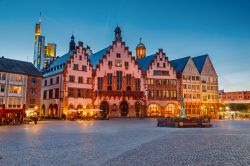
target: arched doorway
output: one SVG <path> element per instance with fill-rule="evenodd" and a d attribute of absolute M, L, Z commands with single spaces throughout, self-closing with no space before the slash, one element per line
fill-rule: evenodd
<path fill-rule="evenodd" d="M 125 100 L 121 102 L 119 107 L 121 112 L 121 116 L 124 117 L 126 117 L 128 115 L 129 107 L 128 109 L 128 104 Z"/>
<path fill-rule="evenodd" d="M 165 110 L 165 116 L 174 116 L 176 112 L 176 108 L 174 104 L 168 104 Z"/>
<path fill-rule="evenodd" d="M 49 116 L 53 116 L 53 105 L 51 104 L 49 105 L 48 114 Z"/>
<path fill-rule="evenodd" d="M 45 109 L 46 111 L 45 106 L 43 103 L 42 108 L 42 116 L 45 116 Z"/>
<path fill-rule="evenodd" d="M 55 103 L 53 111 L 53 115 L 58 116 L 58 105 L 56 104 Z"/>
<path fill-rule="evenodd" d="M 109 113 L 109 105 L 107 101 L 103 101 L 102 103 L 101 101 L 100 108 L 102 110 L 104 110 L 100 112 L 100 115 L 105 118 L 107 118 Z"/>
<path fill-rule="evenodd" d="M 159 105 L 155 104 L 150 104 L 148 107 L 148 116 L 154 117 L 157 116 L 161 116 L 160 107 Z"/>
<path fill-rule="evenodd" d="M 140 102 L 136 102 L 135 104 L 135 108 L 136 116 L 139 117 L 141 112 L 141 103 Z M 142 114 L 141 113 L 141 115 L 142 115 Z"/>

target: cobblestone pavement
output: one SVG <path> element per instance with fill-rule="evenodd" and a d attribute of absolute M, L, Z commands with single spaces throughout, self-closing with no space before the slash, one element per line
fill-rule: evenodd
<path fill-rule="evenodd" d="M 8 126 L 0 127 L 0 165 L 91 165 L 122 165 L 126 166 L 135 165 L 245 165 L 250 165 L 250 120 L 234 121 L 214 121 L 214 128 L 208 129 L 209 128 L 201 129 L 196 128 L 190 129 L 162 128 L 157 128 L 155 119 L 147 119 L 143 120 L 133 119 L 113 119 L 108 121 L 79 121 L 74 122 L 66 121 L 46 121 L 42 122 L 37 125 Z"/>

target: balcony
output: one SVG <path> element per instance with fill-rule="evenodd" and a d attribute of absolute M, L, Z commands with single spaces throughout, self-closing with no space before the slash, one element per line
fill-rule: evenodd
<path fill-rule="evenodd" d="M 126 97 L 133 97 L 142 98 L 144 96 L 144 92 L 140 91 L 104 91 L 100 90 L 95 92 L 97 96 L 113 96 L 124 97 L 128 96 Z"/>
<path fill-rule="evenodd" d="M 9 93 L 8 96 L 11 97 L 22 97 L 22 93 Z"/>

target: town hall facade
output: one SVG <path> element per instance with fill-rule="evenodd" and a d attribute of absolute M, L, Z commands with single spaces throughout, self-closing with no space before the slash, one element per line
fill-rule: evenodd
<path fill-rule="evenodd" d="M 145 45 L 140 41 L 136 48 L 136 54 L 134 57 L 122 38 L 121 29 L 116 26 L 114 40 L 110 45 L 92 55 L 90 48 L 86 46 L 81 41 L 76 46 L 73 34 L 69 46 L 69 51 L 64 55 L 53 60 L 43 71 L 43 76 L 41 98 L 41 108 L 40 115 L 47 117 L 62 117 L 69 109 L 82 110 L 89 108 L 100 109 L 104 111 L 103 113 L 109 117 L 140 117 L 179 116 L 181 98 L 184 98 L 184 102 L 188 117 L 206 116 L 216 118 L 218 107 L 218 77 L 208 55 L 202 58 L 197 57 L 193 58 L 190 57 L 183 60 L 176 60 L 170 61 L 164 51 L 160 48 L 154 55 L 147 55 Z M 203 82 L 206 77 L 206 83 Z M 207 68 L 210 68 L 209 73 Z"/>

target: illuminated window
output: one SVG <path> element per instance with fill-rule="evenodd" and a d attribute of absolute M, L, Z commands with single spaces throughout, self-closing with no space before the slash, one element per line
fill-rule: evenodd
<path fill-rule="evenodd" d="M 122 60 L 115 60 L 115 66 L 118 67 L 122 67 Z"/>
<path fill-rule="evenodd" d="M 22 92 L 22 87 L 20 86 L 15 86 L 11 85 L 9 91 L 11 93 L 21 94 Z"/>

